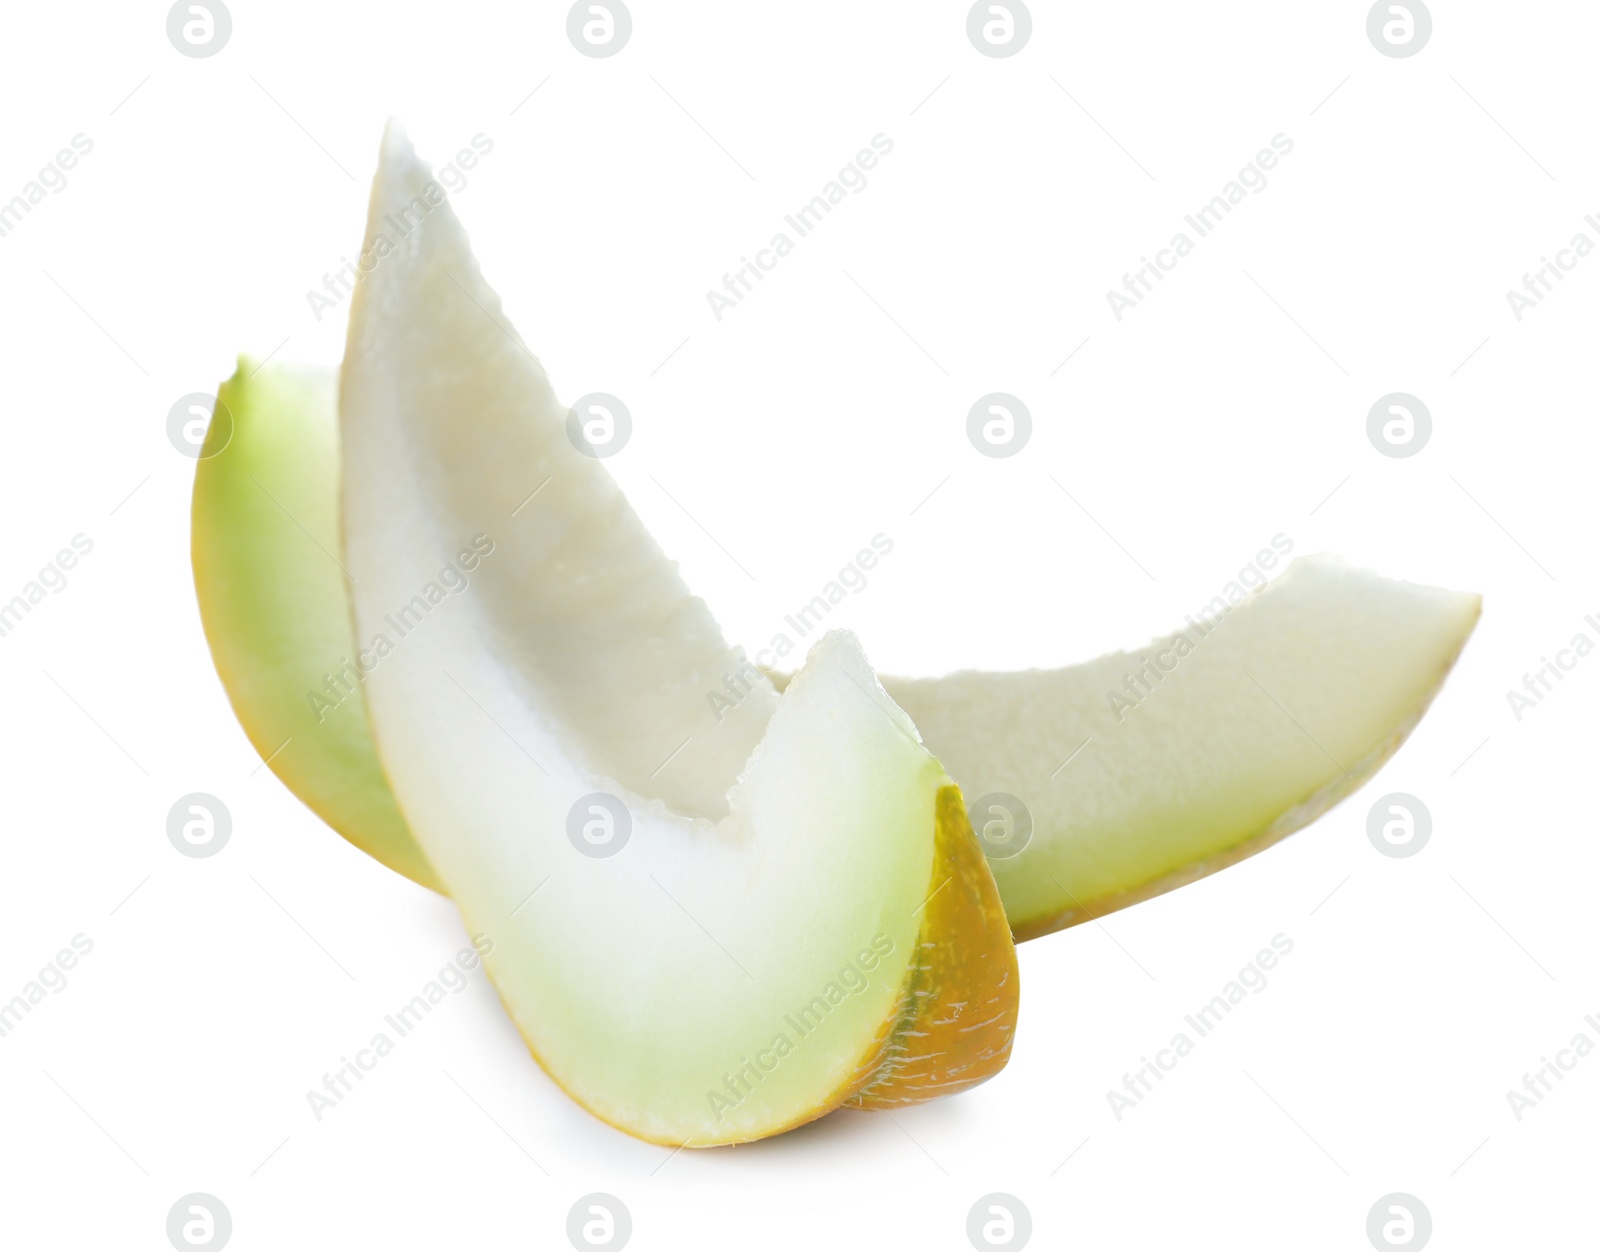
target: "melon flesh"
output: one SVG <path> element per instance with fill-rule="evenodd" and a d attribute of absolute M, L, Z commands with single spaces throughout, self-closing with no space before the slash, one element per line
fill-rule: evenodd
<path fill-rule="evenodd" d="M 388 635 L 391 648 L 364 683 L 375 748 L 417 843 L 472 930 L 489 938 L 485 967 L 532 1052 L 566 1092 L 609 1123 L 654 1142 L 703 1146 L 771 1135 L 848 1102 L 881 1107 L 958 1091 L 996 1073 L 1008 1055 L 1018 1000 L 1015 957 L 1001 904 L 953 784 L 876 680 L 853 637 L 837 631 L 819 642 L 785 694 L 762 690 L 720 724 L 706 714 L 703 693 L 721 675 L 728 649 L 704 605 L 690 594 L 599 463 L 576 452 L 545 373 L 510 327 L 447 202 L 429 203 L 430 173 L 391 126 L 373 188 L 367 251 L 408 211 L 419 223 L 357 288 L 341 385 L 343 550 L 359 639 Z M 581 844 L 620 837 L 598 794 L 620 801 L 631 833 L 615 856 L 586 856 Z M 436 590 L 450 565 L 473 566 L 459 595 Z"/>
<path fill-rule="evenodd" d="M 1059 670 L 1004 673 L 962 672 L 935 679 L 883 678 L 885 688 L 908 714 L 971 802 L 996 792 L 1021 798 L 1033 818 L 1031 839 L 1018 855 L 991 861 L 1014 930 L 1019 941 L 1089 919 L 1194 880 L 1252 854 L 1304 826 L 1363 784 L 1398 748 L 1425 712 L 1477 622 L 1480 597 L 1383 578 L 1328 556 L 1303 557 L 1241 604 L 1142 648 Z"/>

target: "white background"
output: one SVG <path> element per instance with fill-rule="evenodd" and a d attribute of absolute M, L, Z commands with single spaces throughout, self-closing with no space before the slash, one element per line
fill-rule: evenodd
<path fill-rule="evenodd" d="M 6 869 L 0 884 L 0 999 L 14 994 L 79 931 L 95 949 L 0 1047 L 0 1219 L 6 1247 L 162 1249 L 172 1201 L 203 1190 L 229 1206 L 235 1248 L 558 1248 L 574 1199 L 601 1190 L 627 1203 L 637 1249 L 964 1247 L 971 1203 L 1000 1190 L 1027 1204 L 1037 1247 L 1365 1248 L 1368 1208 L 1394 1190 L 1427 1203 L 1438 1248 L 1581 1246 L 1590 1234 L 1600 1059 L 1588 1058 L 1519 1123 L 1505 1095 L 1600 1012 L 1592 762 L 1599 659 L 1587 660 L 1519 723 L 1504 695 L 1600 611 L 1592 560 L 1599 257 L 1587 259 L 1519 323 L 1504 295 L 1600 211 L 1594 6 L 1435 2 L 1432 41 L 1414 58 L 1383 57 L 1367 39 L 1365 3 L 1036 4 L 1027 48 L 1003 60 L 973 50 L 963 3 L 634 4 L 631 43 L 606 61 L 575 52 L 560 3 L 233 3 L 230 43 L 208 60 L 175 52 L 160 4 L 8 5 L 0 38 L 0 200 L 10 199 L 78 132 L 94 151 L 0 243 L 0 356 L 7 393 L 0 467 L 0 599 L 9 599 L 77 532 L 95 549 L 0 646 Z M 207 658 L 187 563 L 192 463 L 167 442 L 168 407 L 230 374 L 236 353 L 335 363 L 347 306 L 317 322 L 305 296 L 358 248 L 381 125 L 393 113 L 435 162 L 482 132 L 495 146 L 454 200 L 489 278 L 565 398 L 603 389 L 626 399 L 636 433 L 609 466 L 734 639 L 757 647 L 878 531 L 896 548 L 838 614 L 887 673 L 1068 663 L 1176 626 L 1278 532 L 1392 574 L 1485 593 L 1484 621 L 1427 721 L 1376 781 L 1311 829 L 1214 879 L 1022 948 L 1023 1010 L 1010 1068 L 973 1093 L 888 1116 L 849 1112 L 755 1147 L 674 1154 L 612 1132 L 568 1101 L 531 1061 L 480 974 L 318 1124 L 304 1097 L 466 942 L 452 907 L 345 846 L 258 765 Z M 1120 1123 L 1105 1096 L 1279 931 L 1296 945 L 1270 981 Z M 895 148 L 847 202 L 719 323 L 705 295 L 880 131 Z M 1105 296 L 1279 132 L 1295 144 L 1269 180 L 1120 323 Z M 991 390 L 1021 396 L 1035 420 L 1022 454 L 989 460 L 966 441 L 966 409 Z M 194 790 L 224 799 L 235 830 L 216 858 L 186 860 L 166 840 L 168 808 Z M 1366 839 L 1366 810 L 1390 790 L 1422 798 L 1435 828 L 1419 856 L 1386 859 Z M 1435 429 L 1420 455 L 1390 460 L 1366 439 L 1367 409 L 1394 390 L 1424 399 Z"/>

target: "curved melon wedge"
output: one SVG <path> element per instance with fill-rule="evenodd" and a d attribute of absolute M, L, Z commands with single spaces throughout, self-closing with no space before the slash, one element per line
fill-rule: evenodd
<path fill-rule="evenodd" d="M 836 632 L 820 642 L 782 699 L 768 688 L 745 719 L 707 719 L 701 693 L 727 646 L 598 462 L 575 451 L 546 375 L 505 321 L 448 203 L 429 201 L 432 178 L 392 126 L 375 177 L 366 249 L 383 257 L 356 292 L 340 394 L 344 553 L 359 638 L 391 634 L 409 607 L 414 621 L 365 681 L 373 740 L 411 832 L 470 927 L 493 945 L 483 963 L 528 1046 L 554 1080 L 586 1108 L 626 1132 L 661 1144 L 710 1146 L 773 1135 L 846 1103 L 882 1106 L 953 1093 L 993 1075 L 1008 1059 L 1018 996 L 1016 958 L 1000 901 L 953 784 L 876 681 L 853 637 Z M 440 571 L 466 551 L 488 551 L 460 595 L 431 595 Z M 409 213 L 414 223 L 400 247 L 384 250 L 379 239 Z"/>
<path fill-rule="evenodd" d="M 975 805 L 991 794 L 1019 798 L 1032 818 L 1031 836 L 1015 855 L 990 858 L 1018 941 L 1082 922 L 1185 884 L 1251 855 L 1305 826 L 1364 783 L 1394 752 L 1418 723 L 1476 625 L 1480 597 L 1383 578 L 1328 556 L 1303 557 L 1235 608 L 1218 599 L 1214 615 L 1139 650 L 1053 671 L 955 674 L 936 679 L 882 679 Z M 1022 841 L 1003 802 L 994 808 L 995 836 Z"/>
<path fill-rule="evenodd" d="M 201 619 L 216 668 L 250 743 L 289 789 L 342 836 L 386 865 L 425 886 L 438 889 L 437 878 L 412 839 L 382 772 L 369 735 L 363 688 L 365 666 L 377 659 L 374 651 L 357 647 L 338 542 L 339 444 L 335 414 L 336 375 L 333 370 L 256 366 L 241 357 L 237 373 L 218 389 L 218 409 L 232 419 L 212 422 L 197 468 L 192 500 L 191 555 Z"/>

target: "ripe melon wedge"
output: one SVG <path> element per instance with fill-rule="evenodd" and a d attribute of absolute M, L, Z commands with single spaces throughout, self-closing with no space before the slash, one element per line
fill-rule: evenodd
<path fill-rule="evenodd" d="M 1475 626 L 1481 608 L 1479 596 L 1382 578 L 1327 555 L 1295 560 L 1278 578 L 1231 609 L 1220 597 L 1213 615 L 1137 650 L 1054 671 L 959 673 L 936 679 L 882 679 L 982 816 L 996 810 L 996 838 L 1022 841 L 1007 802 L 983 805 L 988 795 L 1020 798 L 1032 820 L 1031 835 L 1015 856 L 1003 845 L 991 862 L 1018 941 L 1096 917 L 1185 884 L 1249 856 L 1307 825 L 1360 786 L 1391 756 L 1419 722 Z"/>
<path fill-rule="evenodd" d="M 1000 900 L 953 784 L 876 680 L 852 635 L 836 631 L 819 642 L 783 696 L 768 690 L 742 719 L 707 718 L 701 693 L 728 650 L 704 605 L 690 594 L 601 465 L 575 450 L 546 374 L 509 325 L 447 202 L 430 203 L 431 177 L 397 127 L 389 129 L 374 184 L 365 252 L 409 213 L 416 223 L 356 289 L 340 393 L 343 553 L 358 639 L 386 637 L 391 646 L 363 683 L 374 744 L 415 840 L 473 931 L 489 938 L 485 968 L 533 1054 L 561 1087 L 603 1120 L 654 1143 L 710 1146 L 769 1136 L 848 1102 L 876 1108 L 957 1092 L 995 1074 L 1008 1058 L 1019 995 L 1015 954 Z M 444 570 L 469 566 L 468 552 L 480 554 L 458 595 L 446 590 Z"/>
<path fill-rule="evenodd" d="M 215 666 L 252 746 L 292 792 L 349 842 L 423 886 L 439 889 L 436 877 L 401 817 L 371 742 L 363 692 L 364 664 L 375 657 L 356 644 L 338 534 L 339 469 L 335 371 L 258 365 L 242 357 L 235 375 L 218 389 L 218 407 L 228 417 L 212 423 L 197 468 L 191 511 L 191 554 L 201 618 Z"/>

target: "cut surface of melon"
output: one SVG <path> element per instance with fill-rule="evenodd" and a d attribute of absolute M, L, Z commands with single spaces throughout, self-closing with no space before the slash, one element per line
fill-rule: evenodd
<path fill-rule="evenodd" d="M 851 635 L 823 638 L 782 697 L 767 687 L 720 724 L 705 713 L 704 691 L 719 681 L 728 649 L 703 603 L 691 596 L 601 465 L 568 443 L 565 411 L 479 271 L 460 225 L 398 128 L 390 127 L 374 184 L 366 251 L 384 255 L 356 290 L 339 404 L 343 449 L 343 544 L 358 637 L 389 636 L 390 650 L 365 683 L 374 743 L 414 838 L 472 930 L 493 944 L 483 962 L 528 1046 L 561 1088 L 606 1121 L 652 1142 L 704 1146 L 772 1135 L 847 1102 L 880 1107 L 960 1090 L 996 1073 L 1008 1057 L 1018 998 L 1015 955 L 999 898 L 954 786 L 878 683 Z M 451 565 L 465 569 L 459 595 L 437 590 Z M 380 242 L 401 219 L 415 223 L 401 241 Z"/>
<path fill-rule="evenodd" d="M 1016 854 L 991 859 L 1016 938 L 1027 939 L 1124 907 L 1232 864 L 1303 827 L 1364 783 L 1396 750 L 1424 714 L 1477 622 L 1480 597 L 1380 577 L 1328 556 L 1303 557 L 1235 607 L 1219 597 L 1208 616 L 1145 648 L 1058 670 L 953 674 L 938 679 L 882 679 L 972 803 L 991 795 L 1020 799 L 1032 821 L 1031 836 Z M 1001 801 L 996 834 L 1006 837 L 1015 818 Z"/>

